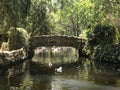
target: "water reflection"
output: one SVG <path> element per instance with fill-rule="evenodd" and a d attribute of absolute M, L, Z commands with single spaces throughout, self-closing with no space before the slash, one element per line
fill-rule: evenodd
<path fill-rule="evenodd" d="M 33 59 L 32 60 L 32 61 L 37 62 L 43 63 L 44 64 L 48 64 L 50 62 L 54 64 L 66 63 L 70 62 L 69 63 L 77 60 L 78 57 L 77 50 L 73 48 L 69 47 L 68 48 L 64 47 L 51 47 L 53 48 L 47 47 L 38 47 L 40 48 L 36 48 L 35 53 L 35 55 Z"/>
<path fill-rule="evenodd" d="M 91 61 L 85 58 L 80 58 L 80 60 L 76 60 L 78 59 L 77 52 L 75 49 L 71 48 L 59 48 L 55 49 L 55 47 L 51 48 L 46 48 L 42 47 L 44 48 L 37 48 L 35 52 L 36 54 L 32 60 L 29 64 L 27 68 L 25 73 L 18 76 L 19 75 L 12 77 L 1 77 L 0 80 L 0 90 L 120 90 L 120 78 L 111 72 L 102 72 L 102 70 L 97 70 L 95 67 L 94 62 Z M 61 66 L 62 68 L 62 72 L 55 72 L 55 68 L 57 68 Z M 49 63 L 52 63 L 52 66 L 50 67 L 49 68 Z"/>

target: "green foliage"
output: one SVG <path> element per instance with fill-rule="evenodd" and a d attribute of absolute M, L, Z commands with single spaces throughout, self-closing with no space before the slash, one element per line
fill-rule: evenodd
<path fill-rule="evenodd" d="M 120 2 L 119 0 L 91 0 L 94 4 L 95 5 L 94 8 L 94 14 L 93 15 L 95 24 L 99 23 L 100 22 L 107 22 L 105 21 L 110 22 L 108 20 L 112 18 L 108 15 L 110 15 L 115 18 L 120 17 L 120 4 L 119 6 Z"/>
<path fill-rule="evenodd" d="M 104 67 L 103 66 L 110 68 L 109 69 L 115 70 L 112 68 L 116 68 L 117 71 L 117 68 L 120 68 L 120 64 L 119 66 L 120 60 L 120 44 L 114 44 L 110 45 L 105 45 L 104 47 L 98 46 L 95 51 L 94 58 L 95 63 L 98 68 L 100 68 L 100 66 Z M 109 66 L 112 64 L 112 67 Z"/>
<path fill-rule="evenodd" d="M 19 0 L 21 1 L 17 0 L 1 0 L 0 3 L 0 27 L 1 31 L 5 32 L 8 31 L 9 28 L 12 27 L 20 26 L 22 24 L 26 17 L 29 9 L 30 4 L 30 0 Z"/>
<path fill-rule="evenodd" d="M 81 0 L 77 0 L 72 3 L 69 3 L 69 5 L 67 4 L 66 8 L 65 5 L 63 10 L 61 10 L 61 19 L 60 17 L 63 27 L 66 31 L 67 32 L 73 35 L 78 36 L 79 36 L 79 35 L 81 32 L 83 30 L 87 28 L 88 28 L 88 27 L 90 24 L 92 20 L 91 21 L 93 12 L 94 5 L 91 1 L 90 3 L 90 0 L 86 0 L 82 1 Z"/>
<path fill-rule="evenodd" d="M 31 6 L 28 18 L 28 26 L 27 27 L 29 31 L 27 32 L 31 33 L 31 36 L 38 35 L 45 35 L 43 34 L 47 35 L 50 34 L 50 25 L 47 13 L 47 9 L 49 2 L 45 0 L 31 0 Z"/>
<path fill-rule="evenodd" d="M 12 28 L 14 27 L 10 28 L 9 39 L 8 43 L 9 47 L 9 50 L 13 50 L 22 48 L 28 46 L 29 42 L 29 40 L 28 42 L 29 38 L 28 34 L 25 29 L 21 28 Z"/>
<path fill-rule="evenodd" d="M 116 0 L 73 0 L 75 1 L 71 0 L 60 0 L 57 2 L 55 2 L 57 10 L 55 13 L 56 17 L 53 18 L 55 18 L 54 20 L 58 19 L 58 16 L 59 18 L 60 19 L 56 21 L 58 22 L 55 22 L 54 26 L 55 26 L 55 30 L 58 32 L 59 33 L 60 31 L 63 32 L 62 34 L 72 35 L 79 36 L 79 35 L 82 31 L 87 29 L 89 30 L 88 33 L 92 33 L 92 28 L 93 30 L 94 26 L 100 22 L 105 23 L 105 22 L 109 22 L 111 18 L 118 18 L 120 14 L 119 8 L 120 8 L 119 4 L 120 2 Z M 112 23 L 113 23 L 112 19 L 111 22 Z M 56 29 L 60 29 L 58 30 L 57 31 Z M 54 6 L 55 8 L 55 5 Z"/>
<path fill-rule="evenodd" d="M 79 36 L 80 33 L 87 29 L 89 34 L 93 32 L 92 30 L 94 26 L 100 22 L 104 23 L 107 22 L 111 21 L 112 22 L 110 23 L 115 22 L 115 21 L 110 20 L 113 18 L 114 19 L 118 18 L 119 20 L 120 12 L 120 1 L 118 0 L 19 0 L 1 0 L 0 3 L 0 32 L 6 33 L 6 31 L 8 31 L 10 27 L 19 27 L 26 28 L 30 34 L 34 36 L 35 35 L 51 34 L 70 35 Z M 28 13 L 29 11 L 29 15 Z"/>
<path fill-rule="evenodd" d="M 97 46 L 95 45 L 102 45 L 109 44 L 118 43 L 119 42 L 118 38 L 119 40 L 119 34 L 118 29 L 114 26 L 110 24 L 97 24 L 94 29 L 93 34 L 90 39 L 89 42 L 89 44 L 92 46 L 93 45 Z"/>

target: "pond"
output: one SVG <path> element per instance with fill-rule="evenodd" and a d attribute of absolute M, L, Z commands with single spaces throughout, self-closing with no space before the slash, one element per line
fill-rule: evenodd
<path fill-rule="evenodd" d="M 0 90 L 120 90 L 120 76 L 112 72 L 107 72 L 107 70 L 97 70 L 95 67 L 94 62 L 92 62 L 89 60 L 85 58 L 78 58 L 77 50 L 73 49 L 75 48 L 67 47 L 51 47 L 53 48 L 47 47 L 39 47 L 35 49 L 35 54 L 31 61 L 29 62 L 28 63 L 26 71 L 22 74 L 12 77 L 7 77 L 1 76 L 0 79 Z"/>

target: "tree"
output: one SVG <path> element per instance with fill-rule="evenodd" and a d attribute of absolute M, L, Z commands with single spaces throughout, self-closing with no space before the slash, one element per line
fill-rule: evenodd
<path fill-rule="evenodd" d="M 119 36 L 118 29 L 114 26 L 110 24 L 101 24 L 101 23 L 97 25 L 96 26 L 93 31 L 93 34 L 90 40 L 89 39 L 89 44 L 90 46 L 105 45 L 110 44 L 114 44 L 119 42 Z"/>
<path fill-rule="evenodd" d="M 50 25 L 47 13 L 48 11 L 47 10 L 49 9 L 47 9 L 50 2 L 46 0 L 31 0 L 31 6 L 28 18 L 28 26 L 27 26 L 29 31 L 27 32 L 31 33 L 31 36 L 38 35 L 43 35 L 46 34 L 44 35 L 50 34 Z"/>
<path fill-rule="evenodd" d="M 1 24 L 0 22 L 1 30 L 2 31 L 6 32 L 6 30 L 7 30 L 11 27 L 17 27 L 21 25 L 25 19 L 28 13 L 29 8 L 30 4 L 30 0 L 19 0 L 21 1 L 17 0 L 1 0 L 0 3 L 0 16 Z M 19 22 L 23 21 L 22 22 L 22 23 Z"/>
<path fill-rule="evenodd" d="M 120 4 L 119 6 L 120 2 L 119 0 L 92 0 L 90 1 L 94 2 L 95 8 L 94 9 L 94 13 L 95 21 L 98 22 L 107 22 L 105 21 L 109 22 L 109 21 L 113 16 L 113 18 L 117 18 L 120 17 Z"/>
<path fill-rule="evenodd" d="M 90 24 L 92 20 L 93 9 L 94 5 L 91 1 L 90 3 L 90 0 L 83 0 L 85 1 L 79 0 L 74 1 L 72 4 L 71 2 L 69 6 L 68 4 L 66 8 L 65 6 L 63 10 L 61 10 L 61 21 L 65 29 L 72 34 L 76 36 L 80 36 L 78 35 L 80 34 L 82 30 L 86 29 Z"/>

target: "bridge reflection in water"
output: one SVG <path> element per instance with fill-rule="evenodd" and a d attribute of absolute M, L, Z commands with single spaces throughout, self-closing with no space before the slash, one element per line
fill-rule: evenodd
<path fill-rule="evenodd" d="M 68 48 L 61 47 L 55 48 L 56 47 L 50 48 L 40 47 L 35 50 L 35 55 L 30 63 L 30 65 L 28 69 L 25 74 L 19 76 L 13 77 L 8 78 L 10 79 L 4 78 L 1 79 L 2 83 L 0 81 L 0 89 L 3 90 L 120 90 L 120 77 L 115 75 L 114 73 L 103 72 L 95 69 L 94 63 L 85 58 L 80 58 L 80 60 L 76 60 L 78 59 L 78 56 L 75 49 L 73 48 L 68 47 Z M 56 67 L 60 67 L 61 65 L 63 68 L 63 69 L 62 73 L 56 73 L 55 70 Z M 51 67 L 48 66 L 49 62 L 51 62 L 53 66 Z"/>

